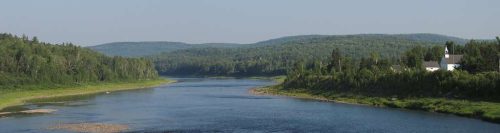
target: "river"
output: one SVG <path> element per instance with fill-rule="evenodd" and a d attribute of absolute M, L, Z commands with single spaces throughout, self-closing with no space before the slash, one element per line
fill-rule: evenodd
<path fill-rule="evenodd" d="M 273 84 L 273 82 L 266 80 L 238 79 L 186 78 L 176 78 L 180 82 L 149 89 L 132 90 L 72 97 L 67 97 L 39 100 L 22 106 L 22 108 L 39 109 L 57 109 L 56 113 L 40 115 L 16 115 L 0 119 L 0 132 L 10 133 L 19 132 L 67 132 L 62 130 L 53 130 L 47 128 L 59 123 L 108 123 L 129 125 L 129 132 L 361 132 L 382 133 L 393 132 L 398 133 L 402 132 L 423 133 L 438 132 L 465 133 L 500 132 L 500 125 L 479 120 L 443 114 L 388 108 L 382 108 L 366 106 L 335 103 L 275 96 L 256 96 L 248 93 L 248 89 L 255 87 Z"/>

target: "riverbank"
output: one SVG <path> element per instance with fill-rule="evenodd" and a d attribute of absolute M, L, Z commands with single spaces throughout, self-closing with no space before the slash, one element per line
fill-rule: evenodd
<path fill-rule="evenodd" d="M 0 110 L 4 109 L 11 106 L 21 105 L 25 103 L 26 101 L 35 99 L 44 98 L 58 97 L 65 96 L 78 95 L 98 93 L 116 91 L 125 90 L 140 89 L 153 87 L 158 86 L 164 84 L 175 82 L 175 81 L 163 78 L 152 80 L 145 80 L 129 82 L 98 83 L 74 86 L 53 88 L 27 89 L 29 90 L 0 90 Z"/>
<path fill-rule="evenodd" d="M 419 98 L 401 99 L 393 98 L 373 97 L 369 97 L 357 95 L 345 94 L 328 94 L 317 92 L 313 92 L 303 89 L 286 90 L 281 88 L 278 84 L 274 86 L 269 86 L 261 88 L 255 88 L 250 90 L 250 93 L 257 95 L 269 95 L 286 96 L 298 98 L 319 100 L 324 101 L 341 103 L 365 105 L 380 107 L 400 108 L 414 110 L 419 110 L 449 114 L 479 119 L 500 124 L 500 103 L 476 101 L 460 100 L 455 100 L 440 98 Z"/>
<path fill-rule="evenodd" d="M 282 75 L 278 76 L 209 76 L 205 78 L 225 79 L 235 79 L 233 78 L 240 79 L 250 79 L 267 80 L 272 80 L 276 82 L 283 82 L 286 77 L 285 75 Z"/>

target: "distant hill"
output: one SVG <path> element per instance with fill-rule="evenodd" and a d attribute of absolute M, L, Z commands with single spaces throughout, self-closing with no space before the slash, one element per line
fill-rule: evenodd
<path fill-rule="evenodd" d="M 149 55 L 158 54 L 164 52 L 168 52 L 185 49 L 194 48 L 217 47 L 225 48 L 238 46 L 241 44 L 221 43 L 217 43 L 195 44 L 189 44 L 181 42 L 167 42 L 159 41 L 157 42 L 117 42 L 109 43 L 93 46 L 87 47 L 89 48 L 105 54 L 111 56 L 139 57 Z"/>
<path fill-rule="evenodd" d="M 248 47 L 246 48 L 286 44 L 308 43 L 320 40 L 325 41 L 327 40 L 332 41 L 336 39 L 342 39 L 351 38 L 362 39 L 364 38 L 369 40 L 374 39 L 382 42 L 385 39 L 394 39 L 427 43 L 444 43 L 447 41 L 453 41 L 459 44 L 464 44 L 468 40 L 459 38 L 436 34 L 418 33 L 420 34 L 368 34 L 346 35 L 304 35 L 283 37 L 250 44 L 217 43 L 191 44 L 180 42 L 116 42 L 93 46 L 90 46 L 89 48 L 111 56 L 117 56 L 136 57 L 159 54 L 163 52 L 169 52 L 193 48 L 225 48 Z"/>
<path fill-rule="evenodd" d="M 436 34 L 422 33 L 418 33 L 420 34 L 398 34 L 393 36 L 395 36 L 405 38 L 410 40 L 419 41 L 431 42 L 438 43 L 444 43 L 447 41 L 452 41 L 458 44 L 462 44 L 463 45 L 469 40 L 456 37 L 442 35 Z"/>
<path fill-rule="evenodd" d="M 281 44 L 285 43 L 301 41 L 306 40 L 312 39 L 319 38 L 329 37 L 331 35 L 300 35 L 296 36 L 290 36 L 282 37 L 274 39 L 272 39 L 255 43 L 255 45 L 259 46 L 264 45 L 268 45 Z"/>
<path fill-rule="evenodd" d="M 273 39 L 268 40 L 255 43 L 257 45 L 270 45 L 287 43 L 294 42 L 299 42 L 313 39 L 336 38 L 354 37 L 365 38 L 388 38 L 401 39 L 421 42 L 438 43 L 444 43 L 448 41 L 452 41 L 458 44 L 464 44 L 469 40 L 456 37 L 447 36 L 438 34 L 422 33 L 416 33 L 414 34 L 365 34 L 343 35 L 306 35 L 290 36 Z"/>

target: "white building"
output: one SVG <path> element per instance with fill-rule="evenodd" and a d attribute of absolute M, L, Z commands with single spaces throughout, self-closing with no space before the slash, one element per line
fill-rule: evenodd
<path fill-rule="evenodd" d="M 440 63 L 441 69 L 449 71 L 452 71 L 459 67 L 460 67 L 460 62 L 463 57 L 463 55 L 450 55 L 448 52 L 448 48 L 445 48 L 445 56 L 442 58 Z"/>
<path fill-rule="evenodd" d="M 424 62 L 423 63 L 424 67 L 425 65 L 426 70 L 431 72 L 436 71 L 440 69 L 440 66 L 438 62 L 436 61 L 426 61 Z"/>
<path fill-rule="evenodd" d="M 427 71 L 433 72 L 434 71 L 440 70 L 440 69 L 449 71 L 453 71 L 460 66 L 460 62 L 463 57 L 463 55 L 450 55 L 448 49 L 449 48 L 445 48 L 445 54 L 444 56 L 439 63 L 436 61 L 425 61 L 423 64 Z"/>

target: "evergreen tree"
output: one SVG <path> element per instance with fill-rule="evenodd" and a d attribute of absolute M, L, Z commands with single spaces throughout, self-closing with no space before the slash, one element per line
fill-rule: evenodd
<path fill-rule="evenodd" d="M 70 43 L 67 44 L 55 45 L 39 42 L 35 36 L 30 40 L 24 34 L 21 38 L 10 34 L 0 34 L 0 89 L 19 88 L 23 86 L 38 85 L 52 86 L 104 82 L 119 81 L 142 80 L 157 78 L 157 73 L 152 63 L 146 59 L 139 59 L 116 57 L 109 57 L 93 51 L 89 49 L 76 46 Z"/>

